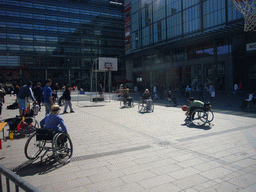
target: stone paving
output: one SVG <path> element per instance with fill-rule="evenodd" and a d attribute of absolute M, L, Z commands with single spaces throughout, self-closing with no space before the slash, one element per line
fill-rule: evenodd
<path fill-rule="evenodd" d="M 2 143 L 3 148 L 0 152 L 0 164 L 12 170 L 25 180 L 43 192 L 93 191 L 126 192 L 143 191 L 151 191 L 160 192 L 164 191 L 179 192 L 189 192 L 238 191 L 249 192 L 256 191 L 256 125 L 255 114 L 240 113 L 236 115 L 218 110 L 214 111 L 215 118 L 210 126 L 200 127 L 192 126 L 188 127 L 183 125 L 185 116 L 180 107 L 166 107 L 162 105 L 155 105 L 154 113 L 138 113 L 137 103 L 133 108 L 120 108 L 120 101 L 90 103 L 88 99 L 78 100 L 72 102 L 75 113 L 61 114 L 66 124 L 74 146 L 73 158 L 69 164 L 63 166 L 53 161 L 46 161 L 41 165 L 39 161 L 31 162 L 26 159 L 24 153 L 24 146 L 27 138 L 15 138 Z M 1 119 L 13 117 L 18 114 L 18 110 L 3 110 Z M 5 107 L 14 102 L 14 98 L 7 95 Z M 37 118 L 39 122 L 44 116 L 45 112 L 43 107 Z"/>

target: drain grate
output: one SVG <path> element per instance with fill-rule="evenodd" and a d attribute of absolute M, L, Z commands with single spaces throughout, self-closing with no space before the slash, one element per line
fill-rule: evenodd
<path fill-rule="evenodd" d="M 173 144 L 169 141 L 163 141 L 158 144 L 161 146 L 171 146 Z"/>

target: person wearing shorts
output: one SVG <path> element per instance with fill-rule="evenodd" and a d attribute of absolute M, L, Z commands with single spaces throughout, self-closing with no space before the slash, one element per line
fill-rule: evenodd
<path fill-rule="evenodd" d="M 51 112 L 51 108 L 53 104 L 52 94 L 52 90 L 50 86 L 51 86 L 52 82 L 51 79 L 49 79 L 46 81 L 46 85 L 43 89 L 44 103 L 46 115 L 50 113 Z"/>
<path fill-rule="evenodd" d="M 20 116 L 24 116 L 26 111 L 27 106 L 27 102 L 29 97 L 32 98 L 32 99 L 35 103 L 36 101 L 33 94 L 32 89 L 33 82 L 32 84 L 31 80 L 28 84 L 23 86 L 20 90 L 18 96 L 19 110 Z"/>

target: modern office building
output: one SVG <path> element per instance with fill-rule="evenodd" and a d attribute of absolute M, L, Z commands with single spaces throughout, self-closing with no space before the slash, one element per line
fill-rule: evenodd
<path fill-rule="evenodd" d="M 235 83 L 243 82 L 244 89 L 253 89 L 256 91 L 256 32 L 244 32 L 244 19 L 240 12 L 236 9 L 231 0 L 125 0 L 125 47 L 126 51 L 125 56 L 126 62 L 127 78 L 136 81 L 136 85 L 151 88 L 155 85 L 160 87 L 165 86 L 172 90 L 184 88 L 189 84 L 196 90 L 200 85 L 205 86 L 213 84 L 217 90 L 224 91 L 232 91 Z"/>
<path fill-rule="evenodd" d="M 6 83 L 21 84 L 26 83 L 30 80 L 35 81 L 43 81 L 48 78 L 52 79 L 55 83 L 64 84 L 69 83 L 73 85 L 83 86 L 85 84 L 90 84 L 90 71 L 94 60 L 99 57 L 118 57 L 124 54 L 124 4 L 123 0 L 27 0 L 0 0 L 0 39 L 0 83 Z M 121 60 L 119 60 L 119 72 L 115 72 L 120 76 L 125 73 Z"/>

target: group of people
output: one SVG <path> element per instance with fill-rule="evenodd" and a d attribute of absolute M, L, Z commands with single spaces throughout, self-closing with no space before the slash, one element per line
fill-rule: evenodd
<path fill-rule="evenodd" d="M 146 110 L 150 110 L 153 102 L 152 99 L 152 98 L 150 94 L 148 89 L 145 89 L 145 90 L 141 97 L 141 101 L 142 103 L 146 103 Z M 129 92 L 129 88 L 126 88 L 122 95 L 123 101 L 128 103 L 128 106 L 131 106 L 132 101 L 133 103 L 133 98 L 131 97 Z M 177 106 L 177 102 L 176 97 L 175 99 L 172 95 L 172 92 L 170 91 L 168 91 L 167 96 L 168 101 L 171 102 L 171 101 L 174 102 L 174 106 Z"/>
<path fill-rule="evenodd" d="M 52 83 L 51 79 L 47 79 L 44 88 L 41 87 L 41 83 L 39 82 L 38 82 L 36 87 L 33 92 L 32 88 L 33 84 L 33 82 L 32 81 L 28 82 L 28 84 L 21 87 L 18 94 L 17 98 L 19 105 L 19 110 L 20 116 L 24 116 L 26 112 L 27 104 L 27 99 L 30 98 L 36 103 L 39 105 L 39 109 L 41 109 L 41 103 L 43 103 L 45 107 L 45 115 L 49 114 L 52 110 L 51 108 L 54 104 L 54 94 L 51 87 Z M 67 109 L 69 106 L 71 114 L 72 113 L 74 113 L 71 102 L 71 86 L 67 85 L 64 92 L 63 93 L 63 97 L 65 100 L 65 104 L 63 113 L 67 113 Z"/>

